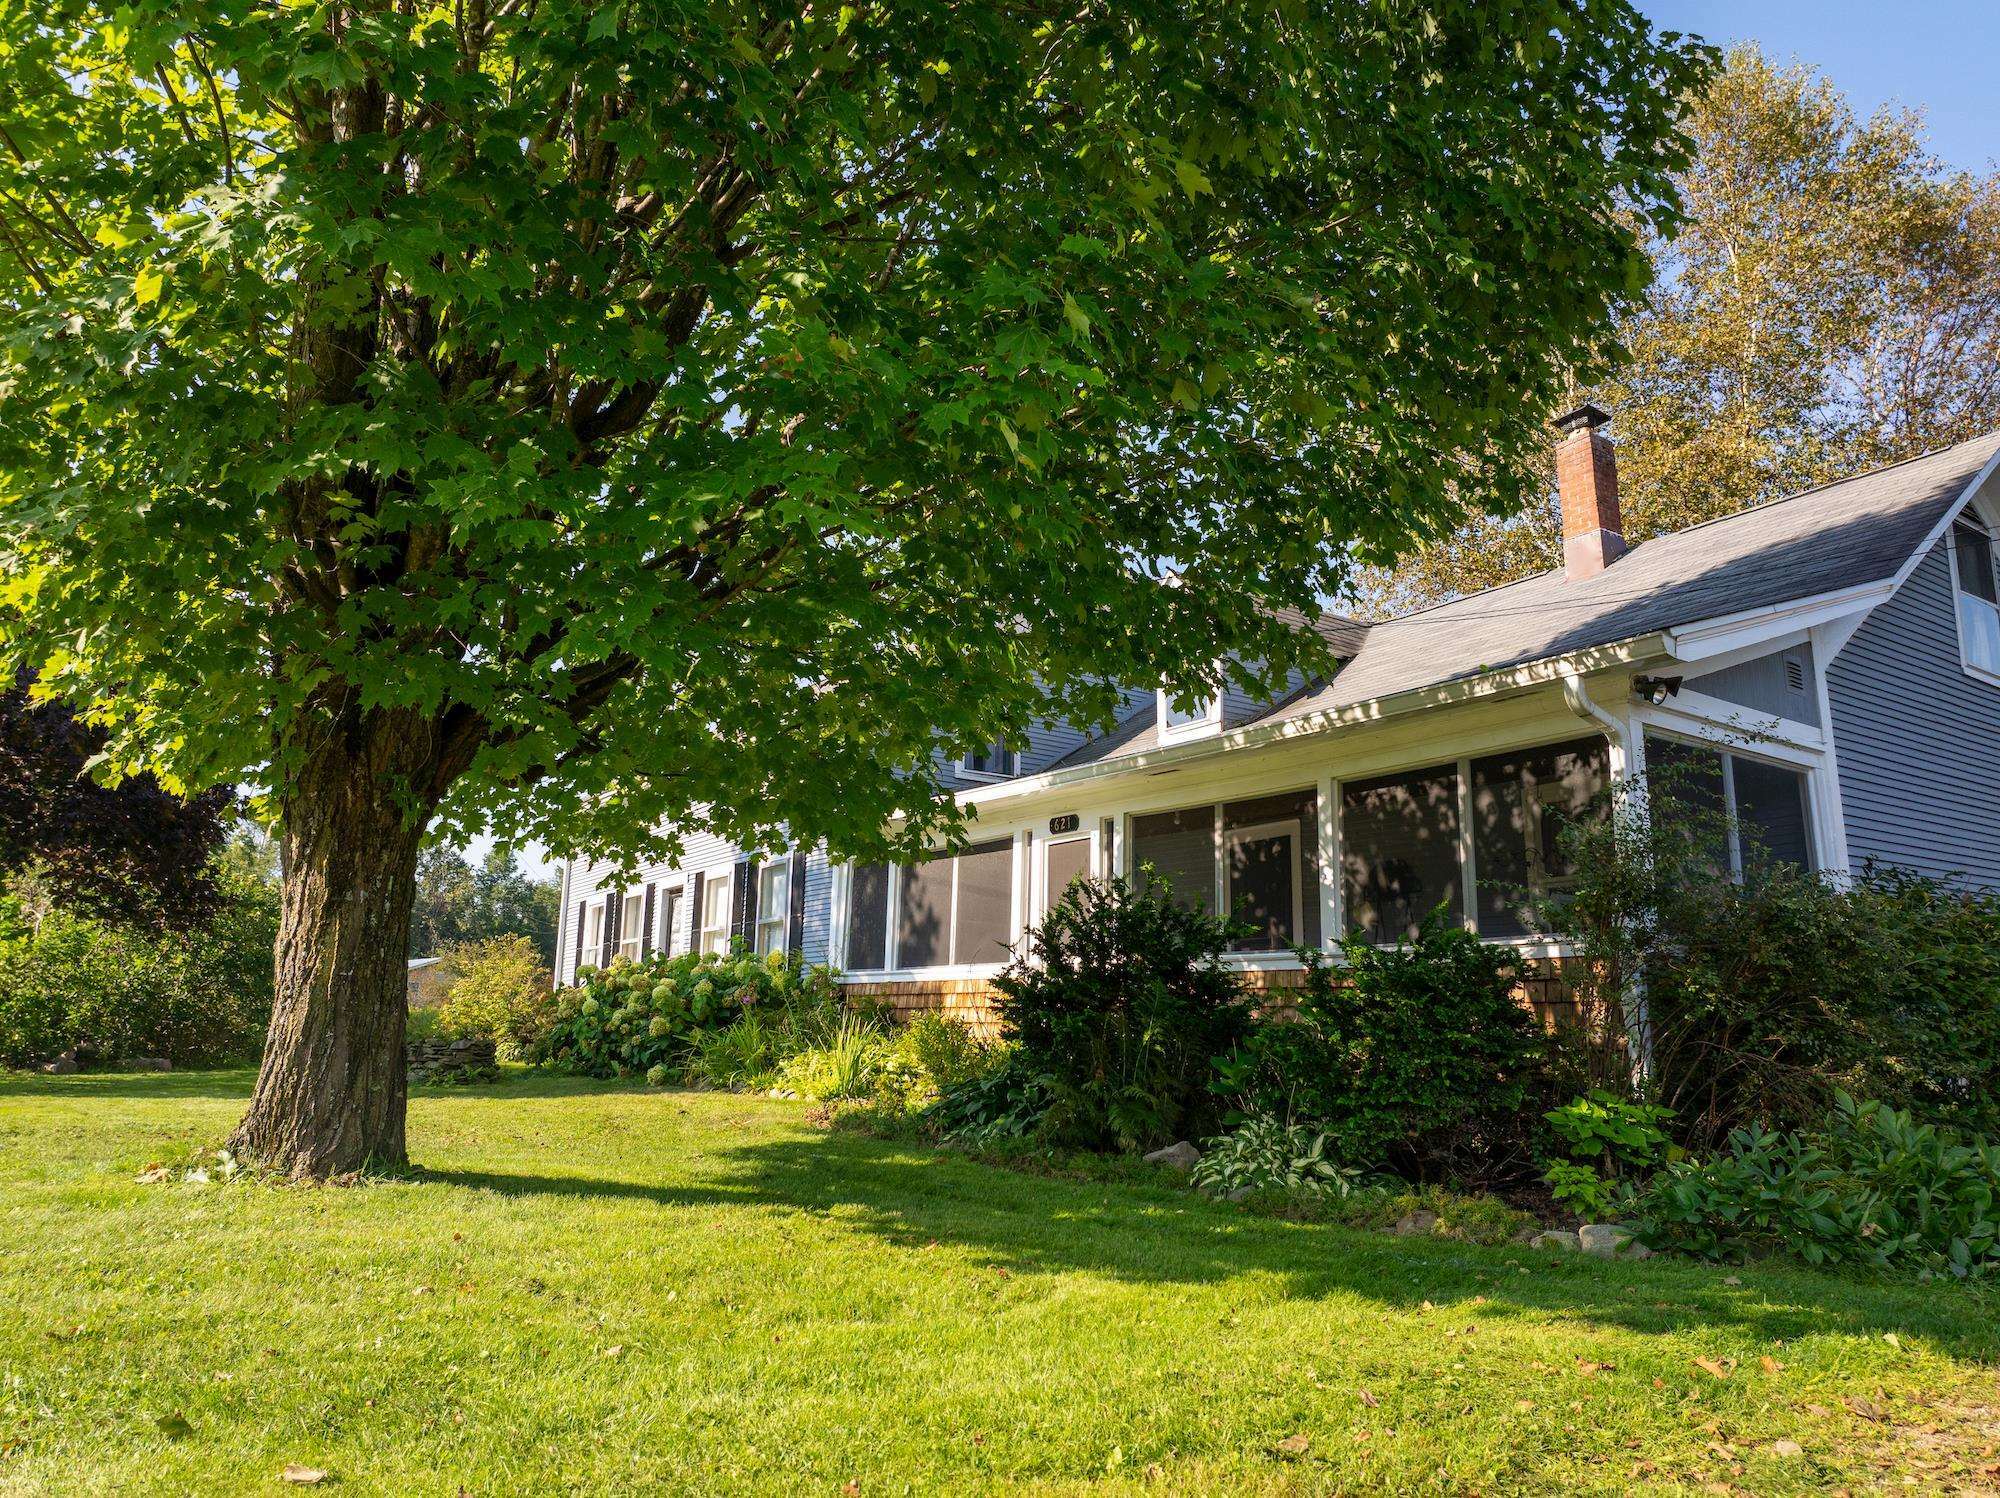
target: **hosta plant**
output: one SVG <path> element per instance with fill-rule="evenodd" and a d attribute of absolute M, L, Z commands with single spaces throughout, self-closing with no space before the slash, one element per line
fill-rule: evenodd
<path fill-rule="evenodd" d="M 1203 1156 L 1190 1173 L 1193 1184 L 1208 1195 L 1228 1197 L 1240 1192 L 1270 1190 L 1313 1195 L 1330 1192 L 1343 1197 L 1353 1190 L 1361 1171 L 1337 1164 L 1327 1156 L 1328 1135 L 1305 1124 L 1285 1122 L 1271 1115 L 1251 1116 L 1230 1133 L 1203 1141 Z"/>

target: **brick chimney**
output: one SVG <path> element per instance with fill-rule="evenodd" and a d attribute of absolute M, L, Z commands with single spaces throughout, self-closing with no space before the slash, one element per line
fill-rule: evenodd
<path fill-rule="evenodd" d="M 1607 412 L 1588 402 L 1555 421 L 1563 436 L 1555 453 L 1562 512 L 1565 577 L 1574 581 L 1597 575 L 1626 552 L 1618 498 L 1618 483 L 1614 445 L 1601 429 L 1610 418 Z"/>

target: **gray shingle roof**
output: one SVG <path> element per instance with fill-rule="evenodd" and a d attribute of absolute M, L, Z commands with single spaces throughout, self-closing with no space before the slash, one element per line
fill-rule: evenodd
<path fill-rule="evenodd" d="M 1366 627 L 1350 660 L 1329 683 L 1279 702 L 1257 721 L 1273 722 L 1351 705 L 1702 621 L 1888 579 L 1896 573 L 2000 448 L 1999 431 L 1942 450 L 1644 542 L 1595 577 L 1570 581 L 1558 570 Z M 1154 748 L 1151 713 L 1139 713 L 1112 732 L 1067 755 L 1057 769 Z M 1328 616 L 1352 632 L 1355 622 Z"/>

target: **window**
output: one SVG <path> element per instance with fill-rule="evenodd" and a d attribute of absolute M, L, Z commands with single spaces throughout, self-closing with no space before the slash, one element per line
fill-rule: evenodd
<path fill-rule="evenodd" d="M 1010 778 L 1017 773 L 1018 755 L 1003 743 L 997 741 L 980 750 L 962 757 L 958 764 L 961 774 L 988 779 Z"/>
<path fill-rule="evenodd" d="M 1141 815 L 1132 817 L 1130 863 L 1135 880 L 1143 880 L 1148 887 L 1162 887 L 1186 909 L 1215 907 L 1215 810 L 1212 804 L 1185 810 Z"/>
<path fill-rule="evenodd" d="M 1163 688 L 1157 693 L 1157 722 L 1159 735 L 1163 740 L 1182 737 L 1191 737 L 1220 725 L 1222 704 L 1220 695 L 1198 701 L 1190 707 L 1177 706 L 1170 691 Z"/>
<path fill-rule="evenodd" d="M 1490 757 L 1471 762 L 1474 867 L 1476 875 L 1478 932 L 1485 937 L 1507 939 L 1532 935 L 1541 925 L 1534 918 L 1536 906 L 1570 887 L 1570 871 L 1562 861 L 1561 834 L 1564 824 L 1585 814 L 1608 786 L 1608 748 L 1600 737 Z"/>
<path fill-rule="evenodd" d="M 636 961 L 643 955 L 644 927 L 644 890 L 627 892 L 622 899 L 617 929 L 618 933 L 617 955 Z"/>
<path fill-rule="evenodd" d="M 676 886 L 663 891 L 661 925 L 658 940 L 658 950 L 663 954 L 673 956 L 680 929 L 684 895 L 684 887 Z"/>
<path fill-rule="evenodd" d="M 606 900 L 601 897 L 589 902 L 585 907 L 581 938 L 577 955 L 577 967 L 600 965 L 602 957 Z"/>
<path fill-rule="evenodd" d="M 727 870 L 707 875 L 702 884 L 701 895 L 701 908 L 697 913 L 699 924 L 696 946 L 699 952 L 727 956 L 730 950 L 732 881 L 731 873 Z"/>
<path fill-rule="evenodd" d="M 887 928 L 890 870 L 887 864 L 855 865 L 849 879 L 845 963 L 850 970 L 863 971 L 880 970 L 887 967 Z"/>
<path fill-rule="evenodd" d="M 1012 955 L 1014 931 L 1014 840 L 1000 839 L 971 846 L 959 855 L 936 855 L 917 864 L 892 868 L 882 865 L 856 866 L 850 873 L 846 961 L 852 971 L 1002 964 Z"/>
<path fill-rule="evenodd" d="M 1089 877 L 1091 864 L 1091 840 L 1086 836 L 1044 843 L 1044 909 L 1052 909 L 1075 881 Z"/>
<path fill-rule="evenodd" d="M 1954 524 L 1952 539 L 1955 584 L 1962 659 L 1967 667 L 2000 676 L 2000 584 L 2000 574 L 1996 574 L 1994 537 L 1985 527 L 1966 517 Z"/>
<path fill-rule="evenodd" d="M 1226 909 L 1257 929 L 1232 944 L 1237 951 L 1275 951 L 1319 943 L 1316 793 L 1307 789 L 1233 803 L 1136 816 L 1132 820 L 1131 865 L 1152 885 L 1163 886 L 1184 908 Z"/>
<path fill-rule="evenodd" d="M 1414 936 L 1423 918 L 1442 903 L 1453 921 L 1464 920 L 1464 897 L 1459 838 L 1458 777 L 1456 766 L 1441 767 L 1346 784 L 1341 787 L 1343 892 L 1349 931 L 1376 942 L 1397 942 Z"/>
<path fill-rule="evenodd" d="M 757 914 L 754 945 L 757 955 L 762 956 L 785 952 L 790 910 L 790 860 L 764 862 L 757 869 Z"/>
<path fill-rule="evenodd" d="M 1738 877 L 1761 862 L 1789 864 L 1809 871 L 1817 865 L 1811 837 L 1809 783 L 1805 772 L 1734 752 L 1648 735 L 1645 745 L 1650 788 L 1656 796 L 1669 796 L 1726 818 L 1727 855 L 1731 873 Z"/>

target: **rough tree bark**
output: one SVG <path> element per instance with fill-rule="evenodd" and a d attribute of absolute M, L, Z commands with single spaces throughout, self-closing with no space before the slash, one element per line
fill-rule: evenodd
<path fill-rule="evenodd" d="M 419 845 L 432 811 L 436 737 L 430 725 L 405 713 L 305 715 L 318 732 L 281 791 L 283 879 L 274 1008 L 257 1084 L 249 1110 L 229 1143 L 241 1156 L 297 1179 L 322 1179 L 345 1172 L 406 1165 L 404 1044 L 407 985 L 406 957 Z"/>

